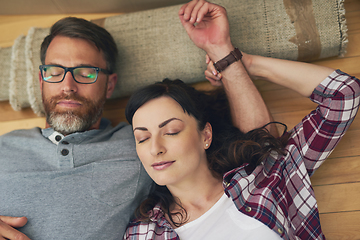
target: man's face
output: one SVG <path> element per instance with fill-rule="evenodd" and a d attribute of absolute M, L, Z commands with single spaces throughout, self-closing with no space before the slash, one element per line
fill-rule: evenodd
<path fill-rule="evenodd" d="M 67 72 L 63 81 L 59 83 L 52 83 L 44 82 L 39 74 L 42 96 L 47 122 L 47 126 L 51 126 L 57 131 L 65 135 L 75 132 L 98 128 L 100 123 L 104 103 L 106 99 L 110 97 L 114 89 L 116 82 L 116 74 L 107 75 L 100 71 L 96 82 L 92 84 L 82 84 L 75 82 L 70 72 Z M 65 67 L 92 66 L 106 69 L 106 62 L 102 53 L 97 49 L 95 45 L 83 39 L 71 38 L 60 36 L 56 36 L 50 44 L 47 50 L 45 61 L 45 65 L 59 65 Z"/>

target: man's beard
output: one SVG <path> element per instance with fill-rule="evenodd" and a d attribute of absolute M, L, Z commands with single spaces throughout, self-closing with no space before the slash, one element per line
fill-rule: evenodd
<path fill-rule="evenodd" d="M 77 95 L 73 93 L 69 94 L 63 94 L 47 99 L 42 95 L 43 100 L 45 113 L 47 122 L 54 130 L 64 135 L 67 135 L 76 132 L 82 132 L 88 130 L 98 121 L 102 114 L 103 108 L 106 98 L 105 93 L 100 99 L 92 101 L 86 98 Z M 71 110 L 55 111 L 56 105 L 60 100 L 74 100 L 82 104 L 81 109 Z"/>

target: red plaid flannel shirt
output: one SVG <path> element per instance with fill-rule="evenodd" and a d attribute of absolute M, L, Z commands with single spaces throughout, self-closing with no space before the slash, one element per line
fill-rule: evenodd
<path fill-rule="evenodd" d="M 226 194 L 233 199 L 234 203 L 240 212 L 257 219 L 279 234 L 284 239 L 325 239 L 320 226 L 318 209 L 314 192 L 311 186 L 310 177 L 330 154 L 345 133 L 356 115 L 359 105 L 360 81 L 338 70 L 324 80 L 313 92 L 310 98 L 319 105 L 296 126 L 292 129 L 290 139 L 286 148 L 287 152 L 286 156 L 271 155 L 253 171 L 249 172 L 246 164 L 225 174 L 223 183 Z M 130 223 L 123 239 L 167 239 L 172 240 L 180 239 L 165 218 L 159 206 L 153 208 L 154 216 L 150 222 L 138 222 L 134 221 Z"/>

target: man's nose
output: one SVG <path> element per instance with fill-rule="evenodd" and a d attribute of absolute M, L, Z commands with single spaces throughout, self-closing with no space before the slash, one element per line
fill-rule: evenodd
<path fill-rule="evenodd" d="M 62 91 L 65 92 L 77 92 L 78 88 L 78 84 L 73 77 L 74 76 L 70 73 L 72 72 L 67 72 L 64 77 L 63 81 L 61 82 L 62 86 Z"/>

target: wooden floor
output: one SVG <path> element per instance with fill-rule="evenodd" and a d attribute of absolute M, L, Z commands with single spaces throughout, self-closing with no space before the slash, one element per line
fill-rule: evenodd
<path fill-rule="evenodd" d="M 358 116 L 343 139 L 330 157 L 315 174 L 312 179 L 319 207 L 322 227 L 327 239 L 360 239 L 360 137 L 360 117 Z M 315 105 L 308 100 L 293 92 L 276 85 L 256 80 L 256 84 L 275 119 L 285 123 L 291 128 L 303 118 Z M 360 78 L 360 0 L 346 0 L 345 4 L 349 44 L 344 58 L 334 58 L 313 62 L 316 64 L 336 68 Z M 47 27 L 63 16 L 57 15 L 45 16 L 0 16 L 0 32 L 5 33 L 0 36 L 0 46 L 5 47 L 11 46 L 18 35 L 25 34 L 31 26 Z M 37 117 L 29 108 L 19 112 L 13 111 L 8 102 L 0 102 L 0 135 L 14 129 L 25 128 L 30 128 L 35 126 L 44 127 L 45 123 L 44 119 Z M 116 124 L 121 121 L 125 121 L 124 110 L 127 98 L 123 99 L 113 100 L 107 102 L 104 115 Z M 76 15 L 88 19 L 94 19 L 109 16 L 109 14 Z M 200 88 L 209 86 L 206 82 L 195 85 Z"/>

